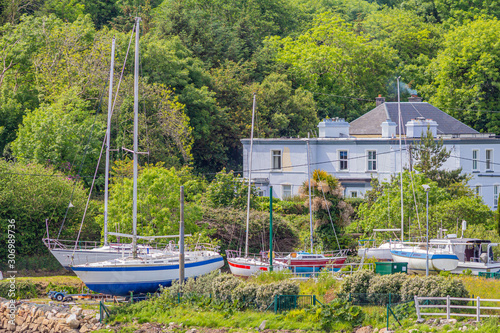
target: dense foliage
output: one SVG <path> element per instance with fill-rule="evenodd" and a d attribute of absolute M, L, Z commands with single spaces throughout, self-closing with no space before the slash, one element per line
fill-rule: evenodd
<path fill-rule="evenodd" d="M 500 47 L 497 38 L 500 27 L 497 1 L 405 0 L 227 0 L 119 0 L 36 0 L 0 1 L 0 154 L 9 164 L 2 164 L 2 170 L 16 170 L 16 178 L 5 171 L 0 177 L 7 189 L 0 198 L 6 205 L 1 219 L 23 216 L 20 221 L 28 224 L 26 239 L 41 231 L 46 217 L 55 224 L 64 221 L 64 205 L 51 202 L 46 196 L 70 197 L 72 180 L 78 180 L 73 201 L 79 204 L 65 222 L 67 235 L 75 235 L 75 223 L 82 215 L 84 191 L 89 188 L 97 165 L 94 198 L 102 198 L 104 167 L 97 164 L 106 126 L 111 38 L 116 37 L 111 143 L 114 172 L 110 205 L 112 229 L 125 232 L 130 228 L 131 168 L 123 147 L 132 148 L 133 58 L 134 45 L 129 46 L 135 16 L 141 16 L 139 151 L 150 153 L 139 157 L 141 167 L 139 217 L 142 234 L 177 232 L 179 185 L 187 187 L 186 219 L 187 232 L 206 231 L 222 240 L 222 247 L 241 248 L 244 231 L 247 186 L 240 177 L 243 159 L 241 139 L 250 135 L 252 100 L 256 97 L 255 136 L 261 138 L 303 137 L 317 131 L 318 120 L 327 116 L 354 120 L 375 106 L 374 98 L 381 93 L 389 102 L 397 97 L 395 77 L 401 76 L 402 98 L 415 93 L 478 131 L 500 134 Z M 453 231 L 461 218 L 475 225 L 492 219 L 494 213 L 464 186 L 467 179 L 457 170 L 442 173 L 438 167 L 448 155 L 437 142 L 426 140 L 412 148 L 419 173 L 407 172 L 404 177 L 407 235 L 418 236 L 425 212 L 425 193 L 420 185 L 431 184 L 429 216 L 432 230 L 442 227 Z M 353 201 L 357 211 L 342 197 L 339 181 L 317 172 L 314 188 L 315 242 L 325 248 L 348 247 L 352 239 L 341 235 L 347 232 L 369 232 L 375 227 L 400 227 L 398 179 L 374 184 L 361 203 Z M 308 232 L 306 197 L 276 202 L 276 234 L 282 250 L 300 247 Z M 260 251 L 266 238 L 268 199 L 255 199 L 253 189 L 250 207 L 261 212 L 253 212 L 251 247 Z M 103 221 L 94 210 L 85 231 L 89 237 L 99 235 L 92 221 Z M 58 175 L 59 182 L 31 175 L 29 170 Z M 20 239 L 28 254 L 38 252 L 35 243 Z M 45 193 L 30 201 L 12 193 Z M 51 205 L 57 213 L 48 213 Z"/>
<path fill-rule="evenodd" d="M 66 176 L 49 165 L 45 167 L 37 164 L 11 163 L 0 160 L 0 241 L 6 245 L 10 234 L 14 236 L 15 248 L 19 256 L 32 256 L 47 253 L 47 249 L 42 242 L 47 233 L 46 221 L 50 237 L 55 237 L 60 233 L 61 223 L 65 222 L 60 235 L 62 239 L 74 238 L 77 234 L 87 198 L 87 192 L 79 181 Z M 81 234 L 82 239 L 95 238 L 99 231 L 91 217 L 84 226 Z M 7 246 L 0 248 L 0 256 L 7 259 Z M 90 213 L 97 207 L 90 205 Z M 68 209 L 70 201 L 73 207 Z M 14 228 L 7 226 L 13 224 Z M 7 229 L 13 231 L 8 233 Z"/>

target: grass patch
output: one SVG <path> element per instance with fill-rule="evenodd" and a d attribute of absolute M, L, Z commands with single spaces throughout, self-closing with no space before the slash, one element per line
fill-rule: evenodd
<path fill-rule="evenodd" d="M 72 276 L 52 276 L 50 277 L 22 277 L 16 279 L 16 299 L 30 299 L 44 297 L 49 290 L 55 290 L 60 291 L 65 290 L 70 293 L 79 293 L 83 284 L 79 278 Z M 9 280 L 4 280 L 0 282 L 0 297 L 8 298 L 9 286 Z"/>
<path fill-rule="evenodd" d="M 478 296 L 482 298 L 500 299 L 500 280 L 496 279 L 486 278 L 474 276 L 462 276 L 461 279 L 469 292 L 471 296 L 477 297 Z"/>
<path fill-rule="evenodd" d="M 67 275 L 74 275 L 74 273 L 63 268 L 56 258 L 50 254 L 44 255 L 22 256 L 16 256 L 16 271 L 18 272 L 17 276 L 44 276 Z M 6 261 L 0 263 L 0 271 L 6 271 L 10 270 Z"/>

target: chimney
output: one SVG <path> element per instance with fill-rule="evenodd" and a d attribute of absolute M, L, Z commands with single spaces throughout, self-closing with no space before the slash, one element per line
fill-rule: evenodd
<path fill-rule="evenodd" d="M 408 102 L 422 102 L 422 98 L 417 95 L 413 95 L 412 93 L 411 97 L 408 98 Z"/>
<path fill-rule="evenodd" d="M 396 136 L 396 130 L 397 124 L 389 119 L 387 119 L 387 120 L 381 123 L 382 131 L 382 138 L 392 138 Z"/>
<path fill-rule="evenodd" d="M 437 122 L 430 119 L 426 119 L 423 117 L 418 117 L 413 119 L 406 123 L 406 136 L 409 138 L 420 138 L 426 135 L 428 127 L 432 131 L 433 137 L 437 137 L 437 129 L 438 125 Z"/>
<path fill-rule="evenodd" d="M 318 127 L 319 129 L 319 138 L 332 138 L 349 137 L 349 130 L 350 124 L 343 119 L 338 117 L 331 119 L 325 119 L 319 123 Z"/>
<path fill-rule="evenodd" d="M 376 99 L 376 106 L 378 106 L 384 103 L 385 103 L 385 97 L 383 97 L 379 94 L 378 98 L 377 96 Z"/>

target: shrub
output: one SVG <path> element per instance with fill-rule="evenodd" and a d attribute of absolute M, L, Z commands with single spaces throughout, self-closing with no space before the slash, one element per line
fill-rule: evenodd
<path fill-rule="evenodd" d="M 233 290 L 231 296 L 234 303 L 235 301 L 237 308 L 247 308 L 256 307 L 256 303 L 257 293 L 260 286 L 254 283 L 242 283 Z"/>
<path fill-rule="evenodd" d="M 231 295 L 233 290 L 244 282 L 232 274 L 221 274 L 213 280 L 212 287 L 212 295 L 215 300 L 220 301 L 226 301 L 231 299 Z"/>
<path fill-rule="evenodd" d="M 389 294 L 391 294 L 391 302 L 397 302 L 401 300 L 400 294 L 402 285 L 408 278 L 407 274 L 400 273 L 395 274 L 387 275 L 377 275 L 373 277 L 370 281 L 370 285 L 367 291 L 369 295 L 368 298 L 372 304 L 387 304 L 389 301 Z"/>
<path fill-rule="evenodd" d="M 448 295 L 452 297 L 468 297 L 468 293 L 462 281 L 458 279 L 440 276 L 435 276 L 421 277 L 419 276 L 407 279 L 403 284 L 401 290 L 402 297 L 406 300 L 411 300 L 415 296 L 438 297 L 445 297 Z"/>
<path fill-rule="evenodd" d="M 317 315 L 323 329 L 329 331 L 338 323 L 343 324 L 349 324 L 351 327 L 359 325 L 363 322 L 364 314 L 359 306 L 354 306 L 350 305 L 346 299 L 338 298 L 333 301 L 327 304 L 321 304 L 312 309 L 312 311 L 315 311 Z"/>
<path fill-rule="evenodd" d="M 275 296 L 280 295 L 298 295 L 300 290 L 297 283 L 289 280 L 282 281 L 268 284 L 259 285 L 256 295 L 256 305 L 262 310 L 266 309 L 273 301 Z"/>
<path fill-rule="evenodd" d="M 341 293 L 349 294 L 349 300 L 354 303 L 361 304 L 369 302 L 367 293 L 369 288 L 371 279 L 375 276 L 375 273 L 369 270 L 359 270 L 349 276 L 345 278 L 343 283 L 341 286 Z"/>
<path fill-rule="evenodd" d="M 359 270 L 349 276 L 345 278 L 343 283 L 341 286 L 341 293 L 352 293 L 361 294 L 367 293 L 369 288 L 371 279 L 375 276 L 375 273 L 369 270 Z"/>

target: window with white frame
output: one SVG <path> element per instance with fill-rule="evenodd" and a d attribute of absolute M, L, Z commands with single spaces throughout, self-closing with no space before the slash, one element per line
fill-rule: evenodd
<path fill-rule="evenodd" d="M 292 195 L 292 185 L 282 185 L 282 199 L 290 198 Z"/>
<path fill-rule="evenodd" d="M 348 168 L 348 151 L 346 150 L 340 150 L 339 153 L 339 170 L 347 170 Z"/>
<path fill-rule="evenodd" d="M 494 185 L 493 189 L 494 195 L 494 208 L 497 209 L 498 205 L 498 197 L 500 186 L 500 185 Z"/>
<path fill-rule="evenodd" d="M 478 196 L 482 195 L 481 194 L 481 185 L 475 185 L 475 194 Z"/>
<path fill-rule="evenodd" d="M 358 192 L 356 191 L 350 191 L 350 197 L 353 198 L 357 198 L 358 196 Z"/>
<path fill-rule="evenodd" d="M 491 149 L 486 149 L 486 170 L 492 170 L 492 164 L 493 154 L 493 150 Z"/>
<path fill-rule="evenodd" d="M 281 157 L 281 150 L 273 150 L 271 151 L 272 159 L 272 170 L 281 170 L 281 164 L 282 166 Z"/>
<path fill-rule="evenodd" d="M 369 150 L 368 152 L 367 150 L 368 171 L 376 171 L 377 169 L 377 155 L 375 150 Z"/>
<path fill-rule="evenodd" d="M 478 164 L 479 150 L 473 150 L 472 153 L 472 170 L 478 170 Z"/>
<path fill-rule="evenodd" d="M 259 197 L 263 197 L 264 195 L 264 191 L 261 189 L 257 189 L 256 191 L 256 195 Z"/>

